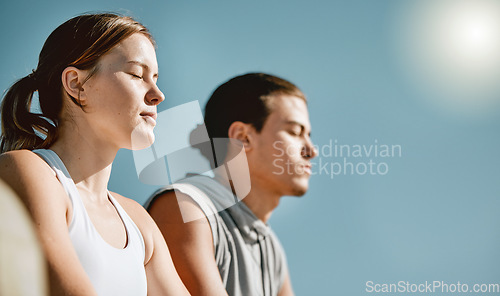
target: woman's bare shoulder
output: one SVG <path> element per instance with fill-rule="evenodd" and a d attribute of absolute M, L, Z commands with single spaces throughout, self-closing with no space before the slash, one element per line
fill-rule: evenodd
<path fill-rule="evenodd" d="M 28 150 L 18 150 L 6 152 L 0 155 L 0 177 L 12 186 L 17 183 L 21 182 L 36 183 L 42 183 L 48 179 L 54 179 L 55 173 L 45 161 L 39 156 L 33 152 Z"/>
<path fill-rule="evenodd" d="M 51 167 L 40 157 L 32 151 L 26 150 L 18 150 L 4 153 L 0 155 L 0 178 L 4 180 L 24 202 L 30 201 L 40 203 L 47 199 L 54 201 L 59 199 L 54 198 L 54 195 L 59 195 L 63 203 L 67 203 L 67 198 L 61 198 L 66 195 L 65 192 Z"/>
<path fill-rule="evenodd" d="M 52 171 L 46 162 L 39 156 L 35 153 L 29 150 L 16 150 L 14 151 L 10 151 L 0 154 L 0 171 L 4 173 L 7 169 L 18 170 L 24 170 L 43 169 L 47 172 Z"/>
<path fill-rule="evenodd" d="M 118 201 L 123 208 L 128 212 L 130 211 L 135 213 L 136 212 L 141 213 L 145 211 L 145 210 L 142 205 L 141 205 L 136 201 L 130 198 L 128 198 L 122 195 L 115 192 L 110 192 L 114 198 Z"/>
<path fill-rule="evenodd" d="M 151 217 L 144 208 L 144 207 L 134 200 L 123 196 L 114 192 L 111 192 L 112 195 L 118 202 L 123 208 L 139 229 L 143 237 L 145 244 L 146 248 L 145 253 L 145 265 L 149 262 L 159 241 L 163 241 L 163 244 L 165 244 L 160 232 L 156 224 Z"/>
<path fill-rule="evenodd" d="M 136 201 L 132 199 L 123 196 L 115 192 L 111 192 L 112 195 L 118 202 L 132 219 L 142 231 L 144 227 L 149 228 L 154 222 L 143 206 Z"/>

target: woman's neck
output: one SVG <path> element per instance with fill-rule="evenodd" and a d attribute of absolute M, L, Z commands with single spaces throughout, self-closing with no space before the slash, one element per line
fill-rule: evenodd
<path fill-rule="evenodd" d="M 113 161 L 119 149 L 110 145 L 109 142 L 99 140 L 94 137 L 84 134 L 80 129 L 73 129 L 71 130 L 62 128 L 56 141 L 50 148 L 60 157 L 67 169 L 77 188 L 86 191 L 92 196 L 107 199 L 107 187 L 110 176 Z"/>

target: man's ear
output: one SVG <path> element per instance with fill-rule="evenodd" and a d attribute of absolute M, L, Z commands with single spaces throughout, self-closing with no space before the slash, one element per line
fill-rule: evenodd
<path fill-rule="evenodd" d="M 66 93 L 82 106 L 86 106 L 85 91 L 84 93 L 83 83 L 87 73 L 75 67 L 68 67 L 63 70 L 61 78 L 62 80 L 62 85 Z"/>
<path fill-rule="evenodd" d="M 240 121 L 234 121 L 230 126 L 228 130 L 228 137 L 230 138 L 239 140 L 243 145 L 245 147 L 245 151 L 248 151 L 252 146 L 252 136 L 253 128 L 250 124 L 244 123 Z"/>

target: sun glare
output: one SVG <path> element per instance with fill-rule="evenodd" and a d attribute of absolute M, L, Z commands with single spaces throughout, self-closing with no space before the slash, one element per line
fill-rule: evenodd
<path fill-rule="evenodd" d="M 443 46 L 446 52 L 454 57 L 456 62 L 465 64 L 470 63 L 477 66 L 477 63 L 484 63 L 483 67 L 487 65 L 493 60 L 497 60 L 500 52 L 500 15 L 499 8 L 489 7 L 472 3 L 468 3 L 468 5 L 451 9 L 447 16 L 441 20 L 443 27 L 447 28 L 448 35 L 443 36 Z"/>
<path fill-rule="evenodd" d="M 419 0 L 399 17 L 398 24 L 402 29 L 400 38 L 402 42 L 404 63 L 407 71 L 414 74 L 410 77 L 421 89 L 425 89 L 433 100 L 448 109 L 460 109 L 471 112 L 491 109 L 492 104 L 500 104 L 500 1 L 494 0 Z"/>

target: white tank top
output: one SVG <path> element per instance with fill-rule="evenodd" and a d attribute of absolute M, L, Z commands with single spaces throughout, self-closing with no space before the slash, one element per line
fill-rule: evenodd
<path fill-rule="evenodd" d="M 118 202 L 108 193 L 109 198 L 116 209 L 125 226 L 127 235 L 127 244 L 125 248 L 119 249 L 108 244 L 100 235 L 93 225 L 89 217 L 75 185 L 63 163 L 56 153 L 51 150 L 40 150 L 33 151 L 44 159 L 55 172 L 60 182 L 70 198 L 73 209 L 73 214 L 69 228 L 69 234 L 80 261 L 91 281 L 98 295 L 109 296 L 138 296 L 147 294 L 147 283 L 144 264 L 145 254 L 144 240 L 140 231 Z"/>

